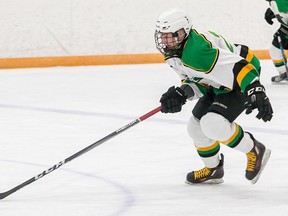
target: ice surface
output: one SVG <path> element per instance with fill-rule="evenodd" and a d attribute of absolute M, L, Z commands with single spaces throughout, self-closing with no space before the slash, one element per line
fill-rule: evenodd
<path fill-rule="evenodd" d="M 226 216 L 243 216 L 288 215 L 288 189 L 287 176 L 288 152 L 287 137 L 288 85 L 274 85 L 270 83 L 270 77 L 276 74 L 271 61 L 262 61 L 262 82 L 265 86 L 275 112 L 273 121 L 265 123 L 255 118 L 255 111 L 250 115 L 243 114 L 237 119 L 237 123 L 250 132 L 272 150 L 271 158 L 256 185 L 251 185 L 245 178 L 246 156 L 222 145 L 221 150 L 225 156 L 225 170 L 224 183 L 220 185 L 202 185 L 192 186 L 184 183 L 186 174 L 192 170 L 202 168 L 202 163 L 186 130 L 186 124 L 195 101 L 185 104 L 181 113 L 173 114 L 157 114 L 72 161 L 39 180 L 29 185 L 0 201 L 0 212 L 1 216 L 107 216 L 189 216 L 193 215 Z M 86 67 L 67 67 L 7 70 L 0 70 L 0 129 L 1 133 L 0 170 L 0 191 L 6 191 L 25 181 L 134 120 L 158 106 L 160 96 L 172 85 L 179 85 L 178 76 L 165 64 L 147 64 L 145 65 L 133 65 Z"/>

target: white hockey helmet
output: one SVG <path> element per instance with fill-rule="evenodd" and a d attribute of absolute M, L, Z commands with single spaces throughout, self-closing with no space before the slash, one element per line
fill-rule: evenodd
<path fill-rule="evenodd" d="M 162 53 L 166 53 L 173 50 L 179 49 L 181 45 L 185 38 L 187 38 L 192 27 L 192 23 L 190 18 L 188 14 L 184 11 L 179 9 L 175 9 L 173 8 L 165 11 L 159 16 L 156 22 L 156 28 L 154 38 L 155 36 L 155 41 L 157 49 Z M 163 40 L 163 35 L 168 35 L 164 33 L 172 33 L 172 37 L 174 41 L 173 46 L 169 47 L 167 43 Z M 180 32 L 182 32 L 182 36 L 178 37 Z M 184 32 L 184 37 L 183 35 Z"/>
<path fill-rule="evenodd" d="M 192 26 L 192 23 L 190 18 L 186 12 L 182 10 L 173 8 L 172 8 L 163 12 L 158 18 L 156 22 L 156 31 L 162 32 L 165 33 L 171 32 L 173 33 L 178 31 L 178 30 L 183 28 L 187 35 L 188 35 L 190 30 Z"/>

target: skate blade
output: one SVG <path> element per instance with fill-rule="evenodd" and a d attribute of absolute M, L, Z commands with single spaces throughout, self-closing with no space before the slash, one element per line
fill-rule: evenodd
<path fill-rule="evenodd" d="M 221 178 L 219 179 L 212 179 L 199 183 L 193 183 L 186 180 L 185 183 L 191 185 L 195 185 L 210 184 L 220 184 L 224 182 L 225 181 Z"/>
<path fill-rule="evenodd" d="M 283 73 L 285 74 L 282 74 L 271 77 L 271 82 L 274 83 L 278 83 L 283 81 L 287 81 L 288 77 L 287 76 L 288 74 L 287 73 Z"/>
<path fill-rule="evenodd" d="M 272 82 L 273 85 L 288 85 L 288 80 L 283 81 L 285 80 L 278 82 Z"/>
<path fill-rule="evenodd" d="M 259 179 L 261 174 L 265 167 L 271 155 L 271 151 L 270 149 L 266 149 L 265 153 L 262 159 L 262 164 L 261 168 L 259 172 L 254 178 L 254 179 L 251 180 L 251 184 L 255 184 L 258 180 Z"/>

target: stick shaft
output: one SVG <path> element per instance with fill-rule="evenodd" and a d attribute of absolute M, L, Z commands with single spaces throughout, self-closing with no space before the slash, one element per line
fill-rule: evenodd
<path fill-rule="evenodd" d="M 123 132 L 150 117 L 155 114 L 161 110 L 161 106 L 160 106 L 142 116 L 138 118 L 126 125 L 113 132 L 101 139 L 83 149 L 79 151 L 67 158 L 63 160 L 44 171 L 33 177 L 13 188 L 7 191 L 0 193 L 0 200 L 12 194 L 22 188 L 36 181 L 41 178 L 57 169 L 63 165 L 82 155 L 87 152 L 107 141 Z"/>
<path fill-rule="evenodd" d="M 285 55 L 282 41 L 280 36 L 278 36 L 278 39 L 279 45 L 283 59 L 286 71 L 286 73 L 288 73 L 287 60 Z"/>

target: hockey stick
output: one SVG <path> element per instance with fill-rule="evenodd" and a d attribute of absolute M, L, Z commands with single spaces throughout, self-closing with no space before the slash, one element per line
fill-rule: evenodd
<path fill-rule="evenodd" d="M 284 61 L 286 72 L 287 76 L 288 74 L 287 59 L 285 55 L 282 41 L 280 36 L 278 36 L 278 40 L 282 56 Z"/>
<path fill-rule="evenodd" d="M 272 82 L 279 82 L 286 79 L 288 76 L 288 72 L 287 59 L 285 55 L 283 46 L 282 41 L 280 36 L 277 37 L 279 45 L 281 52 L 285 67 L 286 71 L 286 73 L 282 73 L 282 74 L 275 76 L 274 76 L 271 78 Z"/>
<path fill-rule="evenodd" d="M 285 55 L 282 41 L 280 36 L 277 37 L 278 41 L 282 56 L 283 60 L 285 65 L 286 73 L 281 74 L 276 76 L 273 76 L 271 79 L 272 82 L 279 82 L 286 79 L 288 75 L 287 59 L 286 59 Z M 277 4 L 275 1 L 269 1 L 270 7 L 271 5 L 271 10 L 272 10 L 276 18 L 280 24 L 286 26 L 287 28 L 287 24 L 283 22 L 282 18 L 279 11 Z"/>
<path fill-rule="evenodd" d="M 121 133 L 130 128 L 143 121 L 148 118 L 157 113 L 161 110 L 161 106 L 160 106 L 140 117 L 131 122 L 108 135 L 92 144 L 74 154 L 51 167 L 37 175 L 24 182 L 13 188 L 5 192 L 0 193 L 0 198 L 1 200 L 17 191 L 22 188 L 36 181 L 67 163 L 87 152 L 107 141 Z"/>

